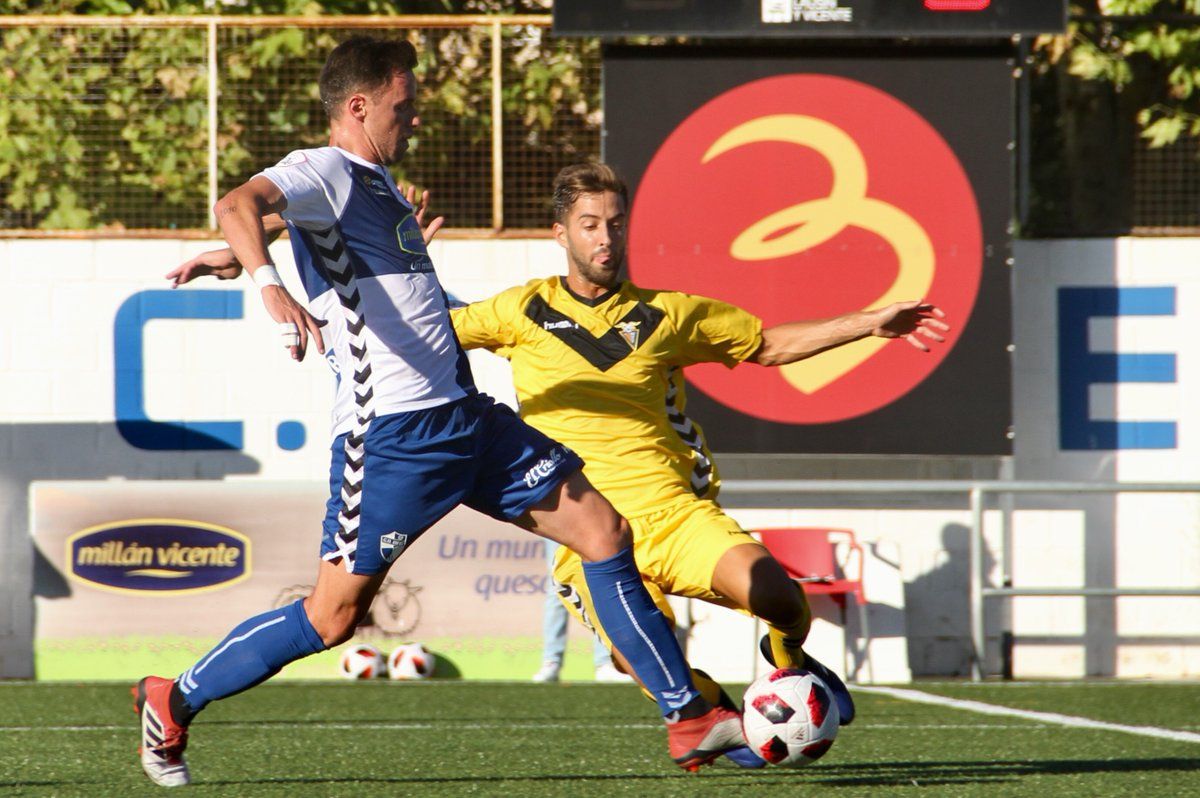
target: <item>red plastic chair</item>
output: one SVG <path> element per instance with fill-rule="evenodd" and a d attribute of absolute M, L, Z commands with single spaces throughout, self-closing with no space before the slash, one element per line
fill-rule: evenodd
<path fill-rule="evenodd" d="M 838 604 L 842 612 L 843 627 L 846 626 L 847 596 L 853 596 L 858 609 L 863 644 L 861 657 L 868 670 L 868 676 L 873 680 L 873 668 L 870 661 L 870 639 L 863 574 L 863 551 L 851 530 L 822 528 L 775 528 L 758 530 L 761 541 L 792 578 L 802 583 L 807 595 L 828 595 Z M 845 543 L 847 555 L 842 563 L 837 562 L 838 543 Z M 847 663 L 846 674 L 853 672 Z"/>

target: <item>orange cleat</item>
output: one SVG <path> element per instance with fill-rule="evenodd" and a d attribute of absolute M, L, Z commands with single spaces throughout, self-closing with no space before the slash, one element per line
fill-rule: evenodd
<path fill-rule="evenodd" d="M 676 764 L 688 771 L 695 772 L 703 765 L 708 764 L 727 752 L 747 745 L 742 727 L 741 716 L 738 712 L 722 707 L 714 707 L 707 713 L 695 718 L 667 723 L 669 752 Z"/>
<path fill-rule="evenodd" d="M 139 750 L 143 770 L 154 783 L 166 787 L 184 786 L 190 783 L 190 776 L 183 754 L 187 744 L 187 728 L 174 722 L 169 709 L 169 698 L 173 680 L 148 675 L 130 690 L 134 697 L 134 709 L 139 715 L 142 735 Z"/>

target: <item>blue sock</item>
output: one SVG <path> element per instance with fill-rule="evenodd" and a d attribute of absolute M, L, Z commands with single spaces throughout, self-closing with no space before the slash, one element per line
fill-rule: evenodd
<path fill-rule="evenodd" d="M 692 683 L 689 668 L 671 628 L 662 612 L 656 607 L 642 583 L 631 549 L 627 548 L 607 560 L 583 563 L 583 571 L 598 619 L 615 647 L 627 659 L 641 681 L 654 696 L 664 716 L 679 710 L 700 695 Z"/>
<path fill-rule="evenodd" d="M 307 618 L 301 599 L 283 608 L 270 611 L 248 619 L 233 629 L 221 643 L 180 676 L 177 683 L 187 704 L 195 714 L 211 702 L 246 690 L 264 681 L 281 670 L 286 664 L 325 649 L 324 643 Z"/>

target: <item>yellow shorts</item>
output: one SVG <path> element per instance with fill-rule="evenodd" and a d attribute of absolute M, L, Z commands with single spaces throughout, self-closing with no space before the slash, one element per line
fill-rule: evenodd
<path fill-rule="evenodd" d="M 760 545 L 711 500 L 691 499 L 674 504 L 660 511 L 628 519 L 632 529 L 635 559 L 651 598 L 674 625 L 674 615 L 665 598 L 666 594 L 700 599 L 723 606 L 739 609 L 732 601 L 712 589 L 712 576 L 718 561 L 730 548 L 747 543 Z M 576 553 L 564 546 L 558 549 L 552 576 L 559 587 L 559 596 L 573 615 L 599 634 L 611 649 L 611 643 L 597 622 L 592 602 L 583 573 L 582 562 Z"/>

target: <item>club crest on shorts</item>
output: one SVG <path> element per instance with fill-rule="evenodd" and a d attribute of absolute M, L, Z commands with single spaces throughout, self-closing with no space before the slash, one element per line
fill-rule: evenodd
<path fill-rule="evenodd" d="M 381 556 L 386 562 L 391 563 L 403 552 L 407 545 L 408 541 L 408 535 L 394 531 L 382 535 L 380 539 L 380 552 Z"/>
<path fill-rule="evenodd" d="M 632 349 L 636 349 L 639 342 L 640 333 L 639 329 L 641 321 L 626 321 L 624 322 L 619 322 L 616 326 L 617 331 Z"/>

